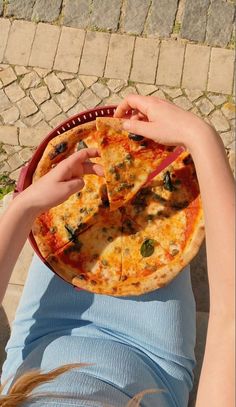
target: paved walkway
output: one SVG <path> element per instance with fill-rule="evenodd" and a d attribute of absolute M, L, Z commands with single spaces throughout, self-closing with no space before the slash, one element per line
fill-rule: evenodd
<path fill-rule="evenodd" d="M 234 40 L 232 28 L 236 1 L 206 0 L 169 0 L 167 8 L 165 0 L 90 0 L 54 0 L 49 3 L 44 0 L 0 0 L 0 96 L 0 214 L 9 202 L 10 194 L 1 200 L 2 195 L 13 188 L 22 167 L 30 158 L 35 148 L 51 129 L 68 117 L 80 111 L 99 105 L 119 103 L 129 93 L 158 96 L 172 101 L 185 109 L 192 111 L 213 125 L 219 132 L 224 142 L 231 166 L 235 172 L 235 95 L 233 79 L 234 63 Z M 11 324 L 22 291 L 32 253 L 27 242 L 13 273 L 4 302 L 5 311 Z M 191 265 L 193 285 L 198 311 L 208 312 L 209 304 L 205 251 L 204 246 Z M 206 327 L 206 315 L 203 323 Z"/>

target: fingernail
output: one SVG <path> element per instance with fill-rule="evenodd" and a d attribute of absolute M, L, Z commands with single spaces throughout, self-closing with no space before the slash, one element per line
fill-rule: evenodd
<path fill-rule="evenodd" d="M 130 121 L 126 120 L 128 121 L 124 121 L 123 124 L 123 129 L 125 130 L 129 130 L 130 128 Z"/>

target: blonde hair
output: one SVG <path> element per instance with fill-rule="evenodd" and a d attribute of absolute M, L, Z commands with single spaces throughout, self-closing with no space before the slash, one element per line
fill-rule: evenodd
<path fill-rule="evenodd" d="M 53 370 L 47 373 L 42 373 L 37 370 L 33 370 L 26 373 L 19 377 L 11 387 L 7 394 L 8 395 L 0 395 L 0 407 L 20 407 L 22 403 L 30 400 L 36 398 L 54 397 L 63 398 L 69 397 L 78 398 L 70 394 L 66 395 L 57 394 L 51 393 L 32 394 L 32 392 L 35 388 L 41 384 L 52 381 L 62 374 L 74 368 L 79 368 L 89 366 L 89 364 L 67 364 Z M 142 399 L 146 394 L 160 393 L 164 390 L 151 389 L 147 389 L 135 395 L 128 403 L 125 407 L 139 407 Z M 0 386 L 0 394 L 7 383 L 7 382 Z M 104 404 L 104 407 L 113 407 L 110 405 Z"/>

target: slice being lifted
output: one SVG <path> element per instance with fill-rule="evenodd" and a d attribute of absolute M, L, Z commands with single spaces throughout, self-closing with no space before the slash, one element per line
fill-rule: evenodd
<path fill-rule="evenodd" d="M 147 181 L 148 177 L 167 156 L 173 151 L 174 147 L 168 147 L 158 144 L 152 140 L 146 139 L 142 136 L 129 133 L 122 129 L 122 120 L 111 118 L 97 118 L 96 123 L 101 156 L 103 162 L 108 193 L 110 204 L 110 209 L 113 210 L 125 205 L 138 191 Z"/>

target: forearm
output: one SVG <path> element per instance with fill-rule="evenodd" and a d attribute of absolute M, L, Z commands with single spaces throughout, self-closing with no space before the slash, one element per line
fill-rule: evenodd
<path fill-rule="evenodd" d="M 215 313 L 217 314 L 225 312 L 228 316 L 230 311 L 233 312 L 234 288 L 234 264 L 235 232 L 234 228 L 235 222 L 235 188 L 234 179 L 225 153 L 223 144 L 218 136 L 213 130 L 209 130 L 198 143 L 194 144 L 191 151 L 195 164 L 199 182 L 204 211 L 206 235 L 208 273 L 210 290 L 211 314 Z"/>
<path fill-rule="evenodd" d="M 198 176 L 203 204 L 205 220 L 207 252 L 208 273 L 210 290 L 210 314 L 204 360 L 200 380 L 196 407 L 201 407 L 210 404 L 216 407 L 226 405 L 230 407 L 234 407 L 234 342 L 235 338 L 234 323 L 234 296 L 235 286 L 234 281 L 235 219 L 235 187 L 234 180 L 223 146 L 218 136 L 212 131 L 205 134 L 204 140 L 190 148 L 195 164 Z"/>
<path fill-rule="evenodd" d="M 29 234 L 36 215 L 28 205 L 20 199 L 17 199 L 13 201 L 0 221 L 0 234 L 1 238 L 0 243 L 0 303 L 2 302 L 10 277 L 18 257 Z"/>

